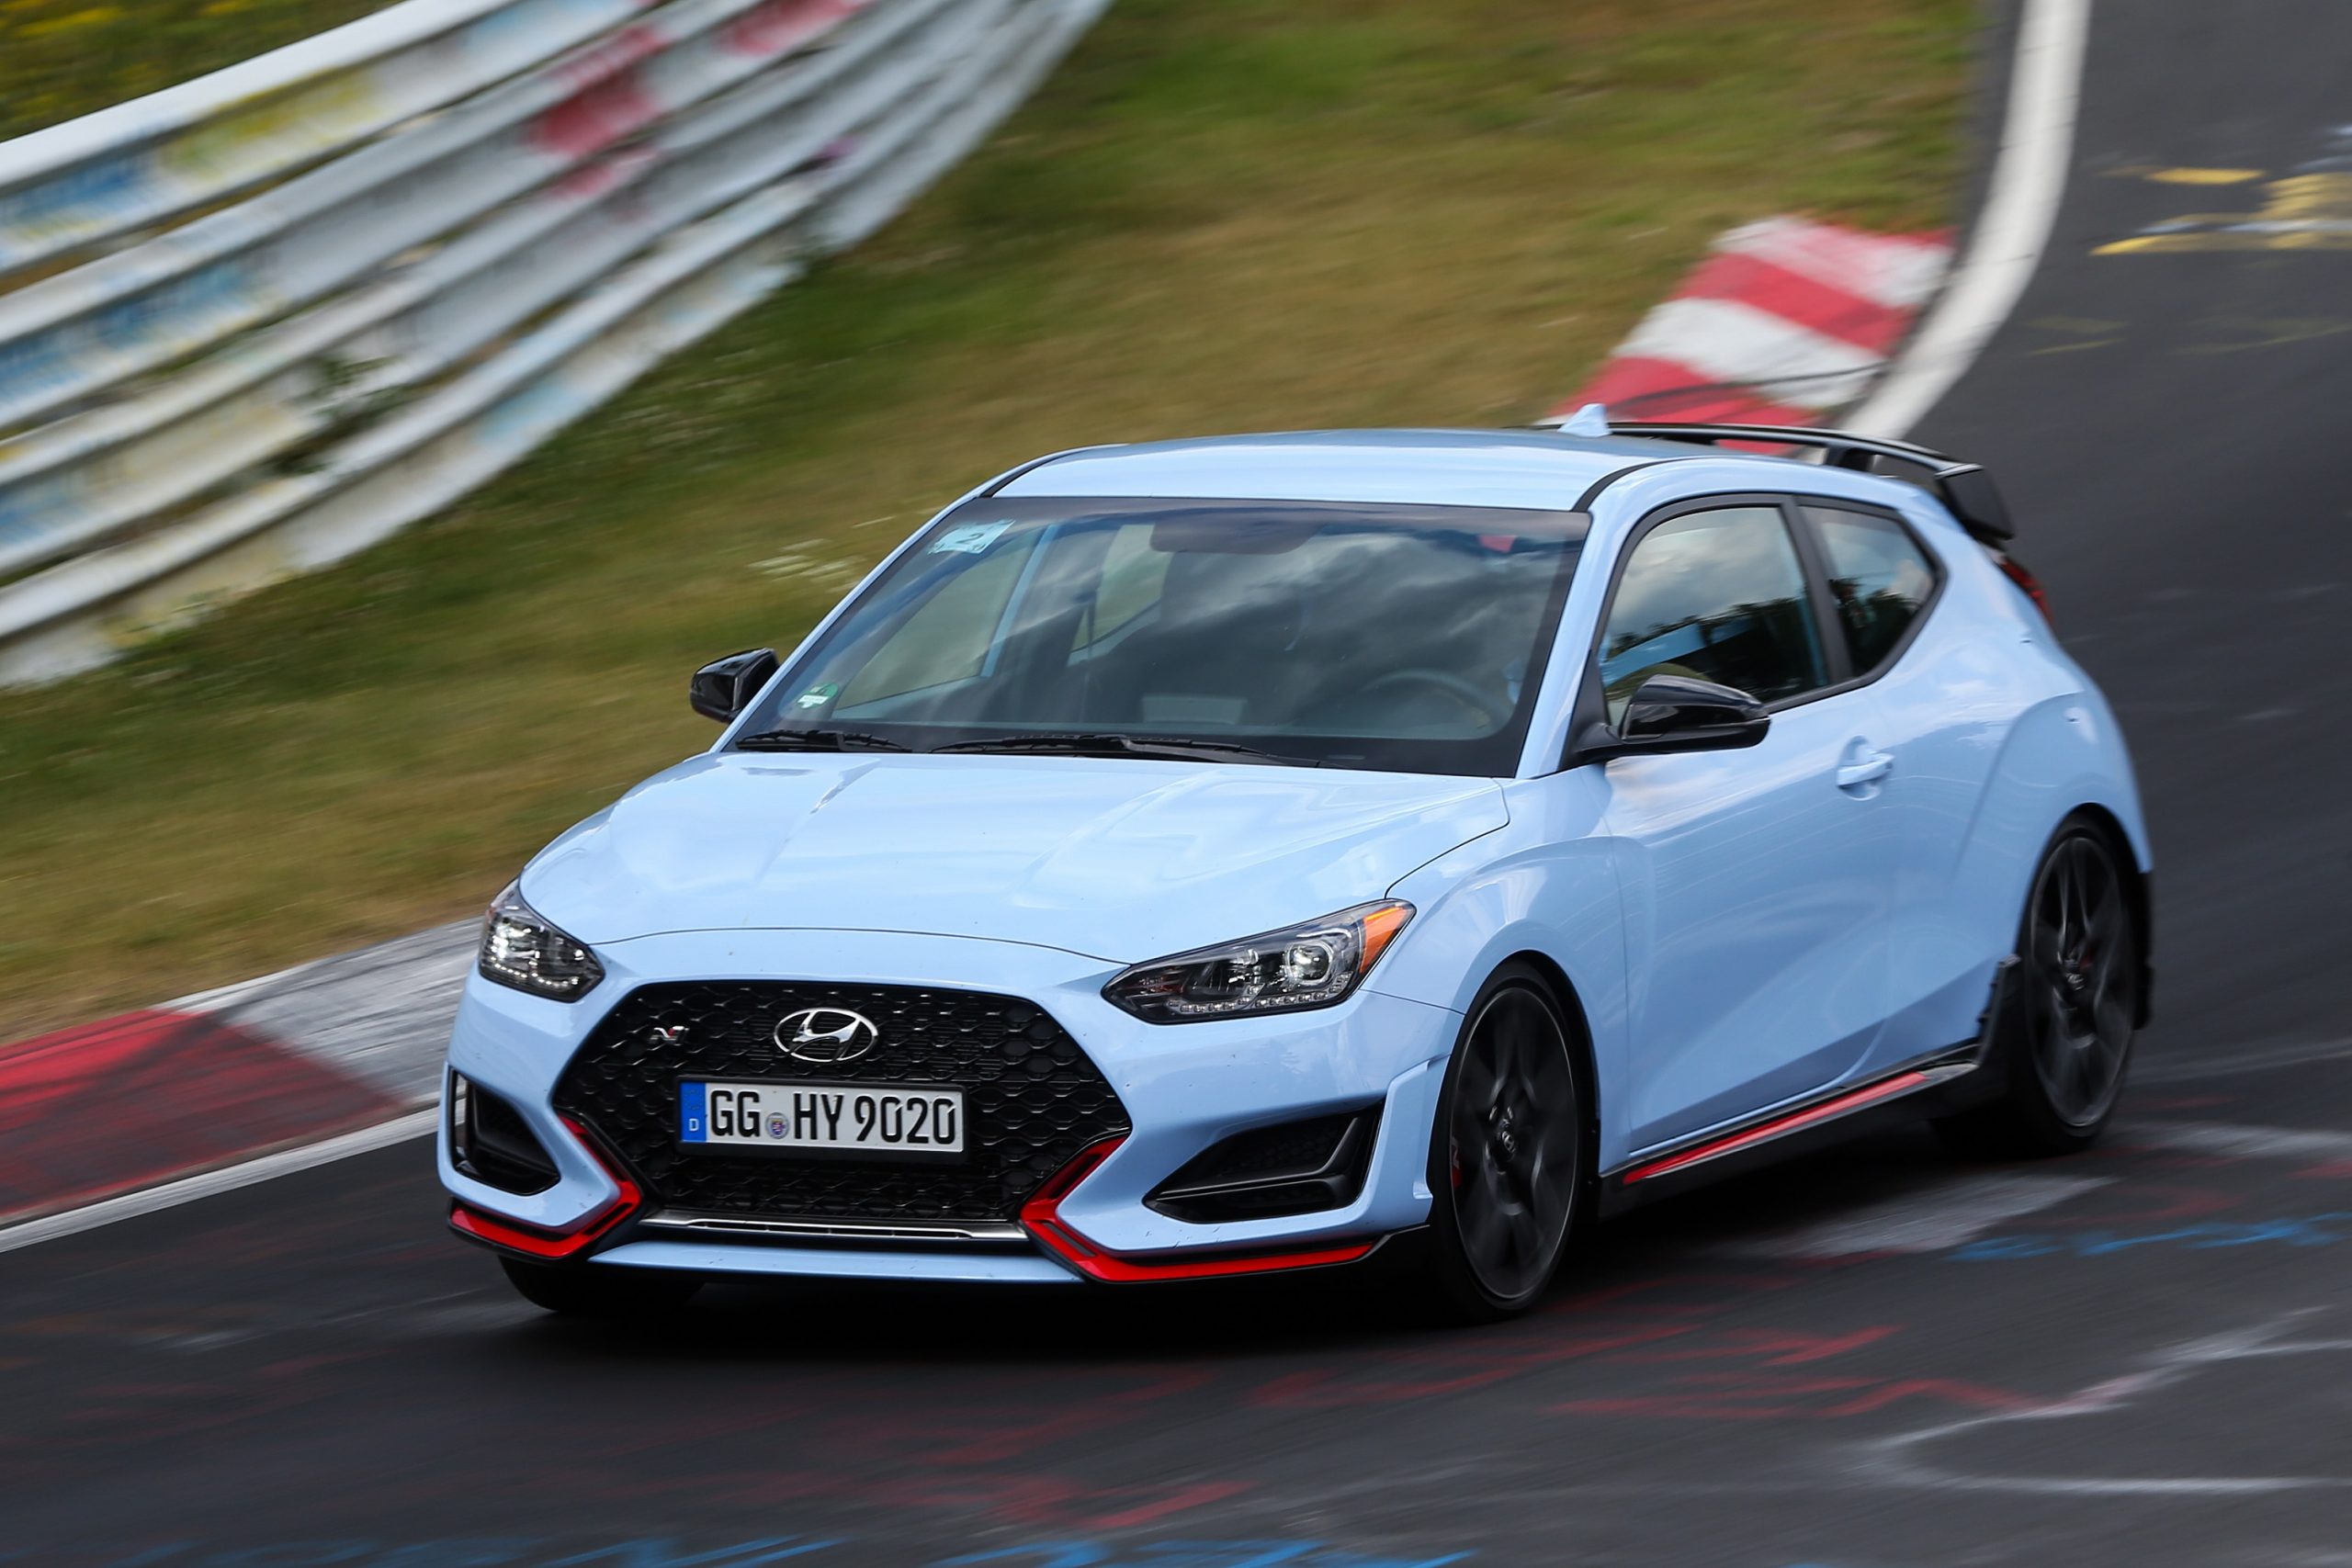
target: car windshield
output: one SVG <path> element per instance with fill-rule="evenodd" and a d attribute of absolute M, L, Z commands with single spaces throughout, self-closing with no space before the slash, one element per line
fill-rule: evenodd
<path fill-rule="evenodd" d="M 745 747 L 1055 751 L 1262 761 L 1497 776 L 1513 773 L 1587 520 L 1577 513 L 1454 507 L 1235 502 L 983 500 L 936 523 L 851 604 L 738 734 Z"/>

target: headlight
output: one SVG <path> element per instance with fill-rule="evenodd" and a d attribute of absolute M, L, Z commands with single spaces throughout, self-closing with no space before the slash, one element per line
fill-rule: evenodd
<path fill-rule="evenodd" d="M 534 911 L 519 896 L 518 885 L 510 885 L 492 903 L 486 917 L 478 956 L 478 969 L 484 977 L 530 994 L 560 1000 L 572 1000 L 594 987 L 605 977 L 602 966 L 589 949 Z"/>
<path fill-rule="evenodd" d="M 1412 905 L 1387 899 L 1358 906 L 1318 920 L 1130 967 L 1114 978 L 1102 993 L 1111 1002 L 1149 1022 L 1170 1023 L 1309 1009 L 1335 1004 L 1350 995 L 1412 917 Z"/>

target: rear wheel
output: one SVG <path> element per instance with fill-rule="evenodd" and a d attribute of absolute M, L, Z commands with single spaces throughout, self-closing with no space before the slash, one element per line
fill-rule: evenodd
<path fill-rule="evenodd" d="M 1475 1001 L 1446 1077 L 1432 1137 L 1429 1181 L 1433 1195 L 1429 1280 L 1436 1305 L 1459 1321 L 1492 1321 L 1524 1311 L 1538 1300 L 1559 1265 L 1586 1190 L 1588 1096 L 1561 1010 L 1538 975 L 1515 965 L 1498 972 Z"/>
<path fill-rule="evenodd" d="M 2121 1093 L 2136 1026 L 2143 971 L 2124 872 L 2108 835 L 2078 818 L 2061 828 L 2038 867 L 2020 923 L 2018 961 L 1995 1025 L 1991 1051 L 2007 1081 L 2002 1098 L 1986 1106 L 1938 1122 L 1938 1132 L 1964 1153 L 1985 1155 L 2051 1155 L 2075 1152 L 2091 1145 L 2103 1131 Z"/>
<path fill-rule="evenodd" d="M 539 1264 L 504 1257 L 499 1260 L 511 1284 L 527 1302 L 560 1315 L 611 1321 L 628 1321 L 659 1316 L 684 1306 L 702 1287 L 700 1277 L 671 1270 L 594 1264 Z"/>

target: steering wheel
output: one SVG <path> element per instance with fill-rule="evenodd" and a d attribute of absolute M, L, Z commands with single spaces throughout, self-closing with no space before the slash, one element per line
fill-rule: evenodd
<path fill-rule="evenodd" d="M 1410 667 L 1389 671 L 1370 681 L 1358 692 L 1359 698 L 1369 698 L 1387 687 L 1398 685 L 1417 685 L 1434 690 L 1466 707 L 1490 727 L 1501 719 L 1492 709 L 1490 695 L 1464 677 L 1445 671 L 1419 667 Z"/>

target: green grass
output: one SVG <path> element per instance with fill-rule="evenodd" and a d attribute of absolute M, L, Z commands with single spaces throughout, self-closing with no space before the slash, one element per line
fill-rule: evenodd
<path fill-rule="evenodd" d="M 175 85 L 381 8 L 389 0 L 0 0 L 0 141 Z"/>
<path fill-rule="evenodd" d="M 0 1035 L 231 979 L 470 911 L 555 831 L 710 736 L 683 700 L 695 664 L 743 646 L 788 645 L 858 571 L 945 500 L 1015 459 L 1080 443 L 1250 428 L 1523 421 L 1568 390 L 1725 226 L 1793 210 L 1902 229 L 1949 221 L 1973 6 L 1965 0 L 1122 0 L 1030 108 L 904 220 L 657 376 L 474 501 L 342 568 L 274 591 L 96 675 L 0 705 Z"/>

